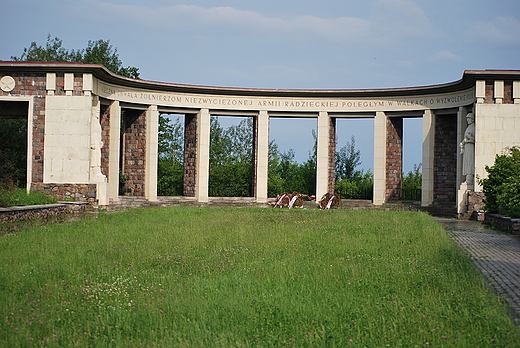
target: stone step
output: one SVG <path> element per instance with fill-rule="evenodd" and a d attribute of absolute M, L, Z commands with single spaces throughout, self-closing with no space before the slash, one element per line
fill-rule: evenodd
<path fill-rule="evenodd" d="M 210 197 L 207 202 L 197 202 L 196 197 L 168 196 L 160 196 L 157 201 L 149 201 L 140 196 L 120 196 L 118 200 L 110 200 L 109 210 L 114 210 L 127 208 L 142 207 L 185 206 L 251 206 L 268 207 L 269 203 L 256 203 L 254 197 Z M 401 210 L 424 211 L 433 216 L 444 217 L 457 218 L 457 212 L 454 203 L 436 203 L 429 207 L 421 207 L 420 202 L 410 201 L 394 201 L 388 202 L 380 206 L 373 205 L 371 200 L 343 199 L 338 208 L 348 210 Z M 303 208 L 308 209 L 318 209 L 319 207 L 316 201 L 304 201 Z M 267 200 L 270 202 L 275 200 L 275 198 Z"/>

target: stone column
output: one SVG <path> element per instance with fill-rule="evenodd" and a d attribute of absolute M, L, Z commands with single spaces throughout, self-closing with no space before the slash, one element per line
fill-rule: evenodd
<path fill-rule="evenodd" d="M 476 95 L 477 103 L 481 104 L 484 103 L 485 98 L 486 94 L 486 82 L 483 80 L 477 80 L 476 83 L 475 91 Z"/>
<path fill-rule="evenodd" d="M 318 201 L 324 194 L 328 192 L 329 154 L 329 138 L 330 134 L 329 130 L 330 122 L 330 117 L 327 112 L 321 111 L 318 116 L 317 137 L 317 155 L 316 162 L 317 160 L 316 185 L 316 200 Z"/>
<path fill-rule="evenodd" d="M 256 201 L 259 203 L 266 203 L 268 199 L 268 171 L 269 149 L 269 116 L 267 111 L 261 110 L 257 118 L 256 127 L 257 127 L 256 134 L 256 144 L 257 142 L 256 151 Z"/>
<path fill-rule="evenodd" d="M 381 205 L 385 202 L 386 186 L 386 126 L 387 118 L 384 112 L 378 111 L 376 114 L 374 121 L 374 175 L 373 198 L 373 205 Z"/>
<path fill-rule="evenodd" d="M 461 143 L 464 136 L 464 132 L 467 125 L 466 122 L 466 107 L 459 107 L 457 115 L 457 144 Z M 463 155 L 458 150 L 457 155 L 457 167 L 456 182 L 461 183 L 464 181 L 462 177 L 462 163 Z"/>
<path fill-rule="evenodd" d="M 458 151 L 457 160 L 457 167 L 456 180 L 457 184 L 461 184 L 457 188 L 457 200 L 456 204 L 457 208 L 457 213 L 462 214 L 467 212 L 467 185 L 463 184 L 462 167 L 463 155 Z M 459 107 L 457 115 L 457 144 L 461 143 L 464 136 L 464 132 L 467 126 L 466 121 L 466 111 L 465 107 Z"/>
<path fill-rule="evenodd" d="M 120 145 L 121 108 L 119 102 L 119 101 L 113 101 L 110 106 L 110 133 L 109 156 L 109 168 L 108 172 L 109 194 L 109 198 L 113 200 L 118 200 L 119 194 L 119 177 Z"/>
<path fill-rule="evenodd" d="M 513 103 L 516 104 L 520 104 L 520 81 L 513 81 L 513 93 L 512 91 Z"/>
<path fill-rule="evenodd" d="M 72 73 L 65 73 L 64 76 L 64 85 L 65 95 L 67 96 L 71 96 L 73 95 L 74 85 L 74 74 Z"/>
<path fill-rule="evenodd" d="M 210 139 L 210 114 L 208 109 L 201 109 L 197 115 L 198 123 L 197 121 L 198 131 L 197 157 L 196 182 L 196 197 L 198 202 L 208 202 L 209 200 L 208 196 L 209 190 L 209 161 Z"/>
<path fill-rule="evenodd" d="M 96 197 L 100 206 L 108 205 L 109 202 L 107 182 L 106 176 L 102 174 L 101 167 L 101 150 L 103 146 L 102 135 L 102 129 L 100 121 L 100 103 L 98 95 L 92 98 L 92 114 L 91 123 L 90 146 L 91 150 L 90 161 L 90 184 L 96 184 Z"/>
<path fill-rule="evenodd" d="M 150 201 L 157 201 L 157 177 L 158 155 L 158 133 L 159 113 L 156 105 L 152 105 L 148 107 L 146 118 L 146 130 L 145 175 L 145 197 Z"/>
<path fill-rule="evenodd" d="M 433 203 L 434 185 L 434 138 L 435 140 L 434 116 L 433 111 L 429 109 L 424 111 L 423 118 L 423 138 L 422 161 L 422 191 L 421 206 L 428 206 Z"/>
<path fill-rule="evenodd" d="M 504 95 L 504 81 L 502 80 L 495 80 L 494 83 L 494 92 L 495 104 L 501 104 L 503 103 Z"/>

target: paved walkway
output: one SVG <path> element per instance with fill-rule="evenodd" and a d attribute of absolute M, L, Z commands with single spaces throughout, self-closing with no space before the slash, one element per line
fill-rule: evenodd
<path fill-rule="evenodd" d="M 520 236 L 510 235 L 499 231 L 493 230 L 479 222 L 437 218 L 437 220 L 443 224 L 457 243 L 470 254 L 474 263 L 488 280 L 498 295 L 504 298 L 508 305 L 515 322 L 520 326 Z"/>

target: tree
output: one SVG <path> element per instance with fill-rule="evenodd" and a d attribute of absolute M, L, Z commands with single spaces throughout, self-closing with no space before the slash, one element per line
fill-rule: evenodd
<path fill-rule="evenodd" d="M 167 115 L 159 114 L 159 131 L 157 183 L 158 193 L 159 196 L 179 196 L 183 194 L 184 156 L 183 136 L 184 128 L 179 118 L 173 122 Z"/>
<path fill-rule="evenodd" d="M 335 193 L 339 195 L 341 198 L 354 199 L 372 199 L 373 183 L 373 174 L 369 169 L 366 173 L 362 170 L 355 170 L 362 163 L 360 159 L 361 157 L 360 150 L 356 150 L 355 137 L 353 134 L 349 143 L 348 141 L 340 150 L 336 152 L 335 183 Z"/>
<path fill-rule="evenodd" d="M 253 123 L 251 118 L 247 118 L 243 120 L 237 125 L 224 129 L 220 124 L 217 117 L 212 117 L 210 127 L 210 170 L 209 174 L 210 196 L 227 196 L 246 197 L 252 195 L 252 173 L 253 169 L 252 158 L 252 145 Z"/>
<path fill-rule="evenodd" d="M 25 187 L 26 181 L 27 147 L 26 149 L 27 137 L 27 121 L 20 119 L 0 119 L 0 190 L 9 190 L 17 187 L 21 188 Z"/>
<path fill-rule="evenodd" d="M 39 46 L 36 42 L 32 42 L 28 48 L 24 48 L 22 55 L 18 57 L 11 55 L 11 59 L 15 61 L 30 61 L 53 62 L 71 62 L 91 64 L 101 64 L 114 73 L 124 76 L 139 79 L 139 69 L 131 66 L 123 67 L 116 48 L 111 45 L 109 40 L 104 40 L 100 39 L 95 41 L 88 41 L 87 48 L 79 50 L 70 50 L 63 47 L 63 41 L 57 37 L 53 38 L 48 34 L 45 46 Z"/>
<path fill-rule="evenodd" d="M 355 174 L 355 169 L 362 163 L 360 159 L 360 151 L 356 150 L 355 143 L 355 138 L 353 134 L 350 141 L 339 150 L 336 154 L 336 163 L 335 174 L 336 180 L 348 179 L 352 179 Z"/>
<path fill-rule="evenodd" d="M 407 174 L 402 176 L 402 186 L 401 184 L 402 190 L 401 199 L 406 200 L 410 200 L 417 201 L 421 200 L 422 188 L 422 172 L 421 170 L 422 164 L 414 164 L 413 170 L 408 172 Z"/>
<path fill-rule="evenodd" d="M 174 122 L 166 114 L 159 114 L 159 120 L 158 147 L 159 159 L 165 159 L 182 163 L 184 159 L 183 148 L 184 127 L 181 123 L 180 118 L 176 118 Z"/>

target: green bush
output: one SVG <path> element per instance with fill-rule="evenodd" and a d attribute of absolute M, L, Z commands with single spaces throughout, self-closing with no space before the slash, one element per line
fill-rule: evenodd
<path fill-rule="evenodd" d="M 507 215 L 508 215 L 513 218 L 520 218 L 520 205 L 515 205 L 517 206 L 512 207 L 509 211 Z"/>
<path fill-rule="evenodd" d="M 335 193 L 341 197 L 347 199 L 356 199 L 361 197 L 361 189 L 358 184 L 359 183 L 349 181 L 348 179 L 341 179 L 343 180 L 338 180 L 335 185 Z"/>
<path fill-rule="evenodd" d="M 344 199 L 372 199 L 373 183 L 373 175 L 370 170 L 365 173 L 361 171 L 357 171 L 351 179 L 345 178 L 338 180 L 336 179 L 334 192 L 340 197 Z"/>
<path fill-rule="evenodd" d="M 498 213 L 506 215 L 517 212 L 520 210 L 520 147 L 512 147 L 505 150 L 503 154 L 496 156 L 494 165 L 490 167 L 486 165 L 486 170 L 488 173 L 488 177 L 479 181 L 486 196 L 485 203 L 485 209 L 491 213 Z"/>
<path fill-rule="evenodd" d="M 164 159 L 159 159 L 158 168 L 158 179 L 157 183 L 159 196 L 182 196 L 183 192 L 183 164 L 172 160 Z"/>
<path fill-rule="evenodd" d="M 10 206 L 10 202 L 12 201 L 12 197 L 14 193 L 15 190 L 13 189 L 0 189 L 0 207 L 6 207 Z"/>

